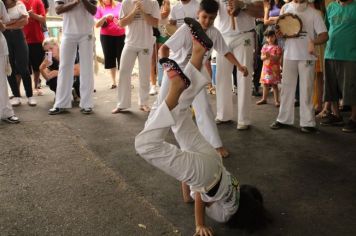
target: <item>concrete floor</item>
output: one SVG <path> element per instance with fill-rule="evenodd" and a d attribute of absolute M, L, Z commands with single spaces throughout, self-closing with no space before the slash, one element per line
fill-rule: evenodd
<path fill-rule="evenodd" d="M 68 114 L 53 116 L 47 115 L 47 111 L 52 105 L 54 95 L 46 87 L 44 96 L 37 97 L 38 107 L 30 107 L 25 104 L 14 109 L 22 122 L 18 125 L 9 125 L 0 122 L 0 235 L 192 235 L 194 231 L 193 205 L 182 203 L 178 182 L 148 164 L 136 155 L 133 144 L 135 135 L 142 129 L 148 115 L 138 110 L 137 101 L 138 78 L 133 77 L 133 107 L 127 113 L 113 115 L 109 112 L 115 107 L 117 90 L 109 90 L 110 80 L 107 74 L 101 69 L 96 77 L 96 86 L 94 114 L 88 116 L 80 114 L 78 106 L 71 109 Z M 356 234 L 356 134 L 346 134 L 341 132 L 339 127 L 320 127 L 319 133 L 308 135 L 300 133 L 298 128 L 274 131 L 269 129 L 269 125 L 276 117 L 278 110 L 271 103 L 263 106 L 253 105 L 253 125 L 251 130 L 241 132 L 236 130 L 235 123 L 218 126 L 224 144 L 231 152 L 231 157 L 223 161 L 227 169 L 239 178 L 241 182 L 258 186 L 264 195 L 266 207 L 275 220 L 268 228 L 252 235 L 330 235 L 351 236 Z M 214 228 L 217 235 L 250 235 L 245 232 L 241 232 L 207 220 Z M 171 134 L 167 141 L 175 142 Z M 215 100 L 213 95 L 211 99 L 213 105 Z M 156 97 L 150 97 L 152 103 Z"/>

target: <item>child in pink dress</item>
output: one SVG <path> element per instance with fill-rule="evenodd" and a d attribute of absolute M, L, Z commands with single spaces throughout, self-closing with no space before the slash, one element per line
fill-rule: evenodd
<path fill-rule="evenodd" d="M 272 86 L 274 95 L 275 105 L 278 108 L 280 104 L 279 99 L 278 85 L 281 81 L 281 69 L 280 71 L 281 64 L 282 52 L 282 48 L 278 46 L 277 41 L 276 35 L 274 30 L 269 30 L 269 29 L 265 31 L 264 35 L 266 39 L 266 44 L 262 47 L 261 54 L 261 59 L 263 62 L 263 66 L 261 74 L 260 83 L 263 84 L 263 95 L 261 100 L 255 103 L 258 105 L 267 104 L 267 99 L 268 93 L 270 86 Z"/>

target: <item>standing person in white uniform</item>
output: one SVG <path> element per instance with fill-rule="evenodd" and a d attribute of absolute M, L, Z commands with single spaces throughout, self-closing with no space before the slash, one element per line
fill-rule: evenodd
<path fill-rule="evenodd" d="M 96 0 L 55 0 L 57 14 L 63 14 L 63 33 L 60 50 L 61 60 L 59 69 L 57 89 L 55 102 L 53 108 L 49 110 L 49 115 L 55 115 L 64 112 L 66 108 L 71 108 L 72 106 L 71 100 L 72 96 L 73 74 L 73 69 L 78 47 L 79 47 L 80 67 L 80 91 L 81 97 L 79 105 L 83 114 L 91 114 L 94 106 L 93 99 L 94 86 L 93 63 L 93 54 L 94 38 L 93 34 L 94 18 L 96 11 Z"/>
<path fill-rule="evenodd" d="M 204 138 L 214 147 L 221 157 L 227 157 L 229 153 L 223 145 L 216 125 L 214 121 L 214 115 L 211 108 L 207 94 L 205 90 L 201 90 L 197 95 L 192 104 L 195 112 L 196 121 L 199 129 Z M 213 25 L 219 6 L 215 0 L 202 0 L 197 14 L 198 18 L 198 22 L 211 40 L 213 41 L 213 48 L 219 53 L 226 56 L 231 63 L 236 64 L 240 71 L 247 72 L 246 67 L 242 67 L 229 50 L 223 38 L 218 30 Z M 170 58 L 176 61 L 181 68 L 184 69 L 190 59 L 192 51 L 192 46 L 191 33 L 187 24 L 184 24 L 162 45 L 159 51 L 160 53 L 160 57 L 168 57 L 171 51 Z M 169 85 L 169 80 L 167 74 L 164 73 L 161 89 L 161 94 L 157 97 L 156 106 L 162 103 L 168 91 Z M 208 50 L 204 57 L 203 62 L 205 64 L 211 54 L 212 50 Z M 209 79 L 209 75 L 205 67 L 202 67 L 202 73 L 206 76 L 207 82 Z"/>
<path fill-rule="evenodd" d="M 252 85 L 255 42 L 255 18 L 263 18 L 263 0 L 247 0 L 243 1 L 233 0 L 217 0 L 220 4 L 219 13 L 215 24 L 222 34 L 227 44 L 239 62 L 245 65 L 251 73 L 247 76 L 240 74 L 237 75 L 237 80 L 238 88 L 237 92 L 238 96 L 237 109 L 237 130 L 247 130 L 251 123 L 251 119 L 250 114 Z M 216 95 L 217 113 L 216 120 L 217 124 L 231 121 L 233 118 L 232 83 L 230 78 L 232 77 L 233 65 L 221 55 L 218 54 L 216 60 Z M 234 28 L 231 15 L 228 13 L 229 11 L 239 13 L 234 17 L 235 23 L 235 30 Z M 230 10 L 227 3 L 231 2 L 233 8 L 238 10 Z"/>
<path fill-rule="evenodd" d="M 169 23 L 172 25 L 176 25 L 178 29 L 183 23 L 184 25 L 184 18 L 186 17 L 195 18 L 197 17 L 197 13 L 199 9 L 199 4 L 197 0 L 180 0 L 172 7 L 169 19 Z"/>
<path fill-rule="evenodd" d="M 316 126 L 314 110 L 312 99 L 314 82 L 315 62 L 317 58 L 315 55 L 314 45 L 319 45 L 325 43 L 328 39 L 328 35 L 326 26 L 320 12 L 308 5 L 307 0 L 294 0 L 281 8 L 281 14 L 290 13 L 297 15 L 301 19 L 303 27 L 301 35 L 295 38 L 287 38 L 285 42 L 283 64 L 281 96 L 281 104 L 277 119 L 270 127 L 273 129 L 278 129 L 289 126 L 294 124 L 294 96 L 296 89 L 297 80 L 299 74 L 300 108 L 300 123 L 301 131 L 305 133 L 316 132 Z"/>
<path fill-rule="evenodd" d="M 153 45 L 155 41 L 152 26 L 157 27 L 160 14 L 158 2 L 153 0 L 144 0 L 140 1 L 130 0 L 123 1 L 118 23 L 121 27 L 125 27 L 126 36 L 125 41 L 125 45 L 121 56 L 119 77 L 118 94 L 118 102 L 116 108 L 112 109 L 112 114 L 119 113 L 123 110 L 131 107 L 131 75 L 135 62 L 136 58 L 138 58 L 139 68 L 139 80 L 140 84 L 139 89 L 139 97 L 138 102 L 141 110 L 148 113 L 150 109 L 148 105 L 150 84 L 150 65 L 151 65 Z"/>
<path fill-rule="evenodd" d="M 194 235 L 213 236 L 213 230 L 205 224 L 205 213 L 217 222 L 226 223 L 230 226 L 249 230 L 253 230 L 265 225 L 266 221 L 265 212 L 263 205 L 263 197 L 257 188 L 245 185 L 239 186 L 239 181 L 225 169 L 220 158 L 213 149 L 199 133 L 190 116 L 189 107 L 195 96 L 208 84 L 206 78 L 200 71 L 202 67 L 204 54 L 209 47 L 203 47 L 200 43 L 202 38 L 208 38 L 200 32 L 193 43 L 192 56 L 183 73 L 179 67 L 174 61 L 164 57 L 160 61 L 166 71 L 171 81 L 168 94 L 165 99 L 156 110 L 152 110 L 152 114 L 148 119 L 143 130 L 135 137 L 135 147 L 140 156 L 154 166 L 180 181 L 186 182 L 191 188 L 195 202 L 195 217 L 196 231 Z M 175 129 L 177 142 L 189 148 L 189 152 L 166 142 L 165 138 L 170 128 Z"/>
<path fill-rule="evenodd" d="M 11 68 L 9 61 L 8 54 L 9 56 L 6 40 L 2 32 L 6 29 L 5 23 L 9 22 L 10 20 L 5 7 L 4 3 L 0 0 L 0 116 L 1 120 L 5 121 L 5 122 L 14 124 L 15 123 L 19 123 L 19 119 L 14 114 L 14 112 L 9 100 L 8 93 L 7 74 L 10 72 Z"/>

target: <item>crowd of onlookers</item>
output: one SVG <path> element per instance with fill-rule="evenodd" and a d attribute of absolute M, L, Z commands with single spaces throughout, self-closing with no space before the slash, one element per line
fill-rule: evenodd
<path fill-rule="evenodd" d="M 317 120 L 322 125 L 343 125 L 342 130 L 346 132 L 356 132 L 356 75 L 354 67 L 356 63 L 356 4 L 354 0 L 294 0 L 236 1 L 240 13 L 234 17 L 230 15 L 228 0 L 216 0 L 219 4 L 219 10 L 213 27 L 218 30 L 223 42 L 214 42 L 218 50 L 205 61 L 204 72 L 213 81 L 209 86 L 209 91 L 216 95 L 216 111 L 213 122 L 217 124 L 229 122 L 234 118 L 233 110 L 237 110 L 237 130 L 248 130 L 251 125 L 251 96 L 261 96 L 256 105 L 268 104 L 269 93 L 273 91 L 274 105 L 280 110 L 276 120 L 270 127 L 274 129 L 287 128 L 294 124 L 294 107 L 299 106 L 301 131 L 307 133 L 315 132 Z M 196 0 L 182 0 L 178 1 L 162 0 L 124 0 L 120 2 L 109 0 L 55 0 L 49 4 L 47 0 L 1 0 L 0 5 L 0 76 L 1 83 L 0 114 L 2 119 L 11 123 L 18 123 L 19 119 L 15 115 L 12 107 L 21 105 L 21 83 L 23 85 L 28 105 L 33 106 L 37 104 L 34 95 L 41 95 L 44 82 L 56 94 L 55 103 L 49 111 L 50 116 L 64 112 L 72 106 L 72 101 L 80 98 L 79 105 L 83 114 L 91 114 L 94 106 L 92 95 L 94 90 L 93 62 L 95 38 L 93 32 L 94 27 L 100 28 L 100 40 L 104 56 L 104 67 L 109 71 L 111 79 L 110 88 L 118 91 L 117 105 L 111 112 L 115 114 L 131 107 L 131 76 L 136 59 L 139 67 L 139 91 L 138 101 L 140 110 L 150 112 L 149 95 L 157 95 L 164 80 L 164 72 L 158 61 L 173 38 L 184 39 L 174 34 L 184 23 L 184 17 L 196 18 L 200 2 Z M 278 28 L 279 15 L 294 14 L 302 21 L 302 32 L 295 37 L 285 38 Z M 46 16 L 50 5 L 54 4 L 55 13 L 63 17 L 61 42 L 49 37 L 46 25 Z M 181 48 L 170 47 L 170 54 L 178 60 L 189 60 L 189 52 L 186 57 L 183 50 L 191 50 L 185 46 Z M 233 109 L 232 94 L 235 90 L 238 98 L 237 108 Z M 347 120 L 342 117 L 342 110 L 351 110 L 351 117 Z M 249 73 L 245 75 L 239 72 L 239 65 L 246 67 Z M 8 98 L 6 78 L 10 87 L 12 95 Z M 228 49 L 225 53 L 222 49 L 225 43 Z M 222 147 L 221 143 L 213 146 Z M 196 115 L 200 119 L 199 110 Z"/>

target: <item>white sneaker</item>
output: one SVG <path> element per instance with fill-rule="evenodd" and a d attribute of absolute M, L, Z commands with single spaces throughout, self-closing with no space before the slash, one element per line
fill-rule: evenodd
<path fill-rule="evenodd" d="M 16 124 L 20 122 L 19 118 L 17 116 L 13 115 L 14 116 L 11 116 L 7 118 L 1 119 L 4 121 L 10 124 Z"/>
<path fill-rule="evenodd" d="M 12 106 L 16 107 L 17 106 L 21 105 L 21 102 L 20 97 L 13 97 L 10 101 Z"/>
<path fill-rule="evenodd" d="M 156 86 L 155 85 L 151 85 L 149 93 L 149 95 L 153 95 L 152 96 L 157 94 L 158 93 L 156 89 Z"/>
<path fill-rule="evenodd" d="M 37 104 L 37 103 L 34 97 L 29 97 L 28 100 L 28 105 L 31 106 L 36 106 Z"/>

